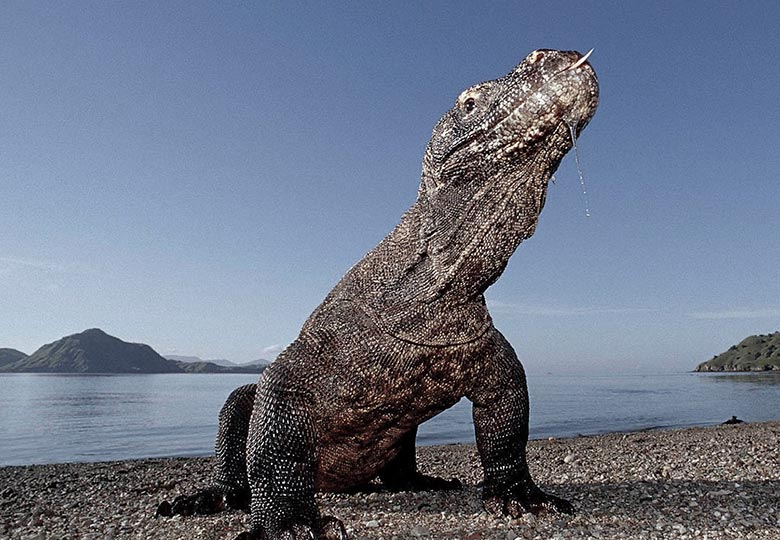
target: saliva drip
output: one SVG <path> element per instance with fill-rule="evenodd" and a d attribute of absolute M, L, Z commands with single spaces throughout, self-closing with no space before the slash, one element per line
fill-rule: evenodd
<path fill-rule="evenodd" d="M 585 207 L 585 216 L 590 217 L 589 201 L 583 173 L 580 162 L 576 140 L 577 139 L 574 124 L 567 122 L 568 127 L 572 138 L 575 160 L 580 181 Z"/>

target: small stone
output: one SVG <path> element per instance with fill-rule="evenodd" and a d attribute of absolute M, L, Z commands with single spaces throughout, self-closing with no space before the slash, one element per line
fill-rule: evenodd
<path fill-rule="evenodd" d="M 414 525 L 410 530 L 410 534 L 413 536 L 417 537 L 428 536 L 430 535 L 430 531 L 426 528 L 419 525 Z"/>
<path fill-rule="evenodd" d="M 563 458 L 564 463 L 569 464 L 575 461 L 576 461 L 577 458 L 576 458 L 575 454 L 570 454 L 566 456 Z"/>
<path fill-rule="evenodd" d="M 722 496 L 729 495 L 733 492 L 732 491 L 727 489 L 724 489 L 720 490 L 709 492 L 710 497 L 711 496 Z"/>
<path fill-rule="evenodd" d="M 368 528 L 377 528 L 381 525 L 380 524 L 378 520 L 371 520 L 367 522 L 366 521 L 365 526 Z"/>

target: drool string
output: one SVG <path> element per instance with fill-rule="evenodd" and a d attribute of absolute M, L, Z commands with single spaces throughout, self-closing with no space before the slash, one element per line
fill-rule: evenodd
<path fill-rule="evenodd" d="M 576 142 L 577 136 L 576 138 L 575 124 L 566 122 L 572 139 L 576 165 L 580 181 L 584 201 L 585 207 L 585 216 L 590 217 L 589 201 L 585 182 L 583 173 L 580 162 L 578 150 Z"/>

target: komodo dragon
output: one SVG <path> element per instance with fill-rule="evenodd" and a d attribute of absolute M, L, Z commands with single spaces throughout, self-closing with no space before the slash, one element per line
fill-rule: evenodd
<path fill-rule="evenodd" d="M 257 383 L 236 389 L 222 409 L 216 447 L 216 484 L 207 490 L 160 505 L 160 513 L 211 513 L 227 507 L 251 509 L 251 531 L 240 534 L 237 539 L 347 538 L 340 520 L 321 516 L 315 502 L 315 490 L 342 491 L 365 484 L 378 476 L 391 489 L 449 488 L 460 484 L 423 475 L 417 471 L 414 445 L 418 425 L 466 397 L 472 402 L 477 445 L 484 472 L 483 503 L 488 513 L 516 515 L 543 510 L 573 511 L 569 502 L 541 491 L 532 480 L 526 460 L 529 408 L 525 373 L 512 347 L 493 325 L 482 293 L 498 279 L 518 245 L 533 234 L 544 203 L 548 182 L 577 136 L 593 116 L 598 102 L 598 80 L 584 56 L 572 51 L 535 50 L 504 77 L 465 89 L 436 125 L 424 156 L 418 198 L 394 230 L 346 274 L 304 324 L 299 336 L 264 372 Z"/>

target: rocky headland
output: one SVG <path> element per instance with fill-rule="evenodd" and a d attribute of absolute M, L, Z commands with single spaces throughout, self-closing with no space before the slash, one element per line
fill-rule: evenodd
<path fill-rule="evenodd" d="M 698 365 L 694 371 L 706 372 L 736 371 L 740 372 L 751 371 L 780 371 L 780 331 L 769 334 L 755 335 L 747 337 L 738 344 L 734 345 L 724 352 L 715 356 L 711 359 Z"/>

